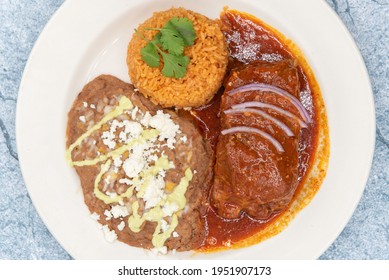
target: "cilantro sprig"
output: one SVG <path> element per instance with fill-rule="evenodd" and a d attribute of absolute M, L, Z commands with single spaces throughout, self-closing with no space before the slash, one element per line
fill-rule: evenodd
<path fill-rule="evenodd" d="M 196 34 L 193 26 L 193 22 L 187 18 L 180 18 L 174 17 L 167 22 L 162 28 L 147 28 L 147 30 L 155 30 L 159 31 L 152 40 L 149 40 L 142 35 L 136 28 L 135 31 L 142 39 L 148 42 L 145 47 L 141 49 L 140 53 L 143 60 L 149 66 L 154 68 L 159 67 L 161 58 L 163 61 L 162 75 L 168 77 L 181 78 L 185 76 L 187 71 L 187 67 L 190 61 L 189 57 L 184 55 L 184 51 L 185 47 L 192 46 L 196 38 Z"/>

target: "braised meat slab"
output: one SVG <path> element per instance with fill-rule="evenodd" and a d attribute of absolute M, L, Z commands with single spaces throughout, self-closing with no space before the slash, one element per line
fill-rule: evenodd
<path fill-rule="evenodd" d="M 298 152 L 300 129 L 307 129 L 310 120 L 310 116 L 299 101 L 300 87 L 298 73 L 295 62 L 290 59 L 277 62 L 256 62 L 233 70 L 227 81 L 221 104 L 221 132 L 216 151 L 215 179 L 211 195 L 211 203 L 219 215 L 227 219 L 239 218 L 245 211 L 251 218 L 265 220 L 285 209 L 289 204 L 298 185 L 298 169 L 299 157 Z"/>

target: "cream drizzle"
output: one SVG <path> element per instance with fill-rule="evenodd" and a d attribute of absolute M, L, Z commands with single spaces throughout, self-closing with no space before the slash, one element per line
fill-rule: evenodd
<path fill-rule="evenodd" d="M 128 198 L 132 196 L 133 194 L 134 187 L 133 186 L 128 188 L 125 193 L 124 193 L 120 195 L 109 196 L 104 193 L 100 191 L 99 187 L 98 187 L 102 177 L 109 169 L 111 165 L 112 160 L 107 160 L 107 162 L 102 165 L 99 173 L 96 177 L 94 184 L 94 193 L 97 198 L 101 200 L 106 204 L 118 203 L 119 202 L 123 200 L 123 198 Z"/>
<path fill-rule="evenodd" d="M 138 200 L 132 204 L 132 214 L 128 220 L 128 224 L 130 228 L 133 232 L 137 232 L 141 231 L 142 224 L 146 221 L 152 221 L 158 223 L 154 233 L 152 243 L 157 248 L 162 247 L 165 241 L 170 237 L 172 233 L 178 225 L 178 218 L 176 213 L 184 209 L 186 202 L 185 193 L 189 184 L 193 177 L 193 174 L 190 168 L 187 168 L 185 172 L 185 176 L 181 178 L 179 183 L 174 189 L 172 193 L 168 195 L 166 199 L 162 201 L 156 206 L 152 208 L 146 213 L 144 213 L 141 217 L 138 212 L 139 208 Z M 164 232 L 160 234 L 161 226 L 161 221 L 165 216 L 162 207 L 167 203 L 176 203 L 178 206 L 178 210 L 172 216 L 172 220 L 168 229 Z"/>
<path fill-rule="evenodd" d="M 107 114 L 96 124 L 90 129 L 83 134 L 73 143 L 72 143 L 66 151 L 66 159 L 71 166 L 74 164 L 72 160 L 71 154 L 74 148 L 80 145 L 84 139 L 85 140 L 88 137 L 94 132 L 98 130 L 106 123 L 122 114 L 126 110 L 130 110 L 134 107 L 131 101 L 127 97 L 123 96 L 119 101 L 119 105 L 112 111 Z M 92 163 L 91 165 L 95 164 L 96 163 Z"/>

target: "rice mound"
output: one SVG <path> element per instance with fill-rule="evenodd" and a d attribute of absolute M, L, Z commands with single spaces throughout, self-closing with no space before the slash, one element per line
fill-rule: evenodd
<path fill-rule="evenodd" d="M 152 40 L 155 35 L 158 31 L 152 30 L 145 30 L 145 28 L 161 28 L 173 17 L 185 17 L 193 21 L 194 28 L 196 32 L 196 39 L 194 45 L 189 47 L 185 47 L 184 54 L 190 57 L 190 63 L 187 68 L 187 72 L 185 76 L 179 79 L 166 77 L 162 75 L 161 71 L 163 67 L 162 59 L 160 68 L 151 68 L 141 59 L 140 50 L 148 43 L 134 33 L 128 46 L 127 57 L 128 70 L 131 81 L 140 92 L 152 101 L 165 107 L 175 107 L 179 108 L 200 106 L 209 102 L 221 86 L 227 68 L 228 60 L 228 51 L 224 36 L 217 22 L 195 12 L 181 8 L 172 8 L 168 10 L 154 13 L 153 16 L 138 26 L 137 30 L 141 32 L 147 39 Z"/>

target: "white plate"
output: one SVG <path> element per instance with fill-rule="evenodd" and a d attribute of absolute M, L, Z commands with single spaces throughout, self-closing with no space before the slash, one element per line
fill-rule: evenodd
<path fill-rule="evenodd" d="M 167 9 L 173 6 L 182 6 L 216 19 L 224 6 L 248 12 L 262 19 L 292 39 L 304 52 L 321 86 L 328 112 L 331 142 L 331 155 L 327 178 L 315 198 L 281 234 L 262 243 L 248 248 L 205 255 L 178 254 L 159 258 L 230 259 L 311 259 L 319 257 L 339 234 L 351 216 L 361 196 L 368 176 L 373 154 L 375 135 L 375 118 L 372 94 L 368 76 L 362 59 L 349 33 L 325 2 L 320 0 L 222 0 L 218 1 L 198 0 L 168 0 L 164 1 L 120 0 L 67 0 L 47 25 L 34 47 L 25 70 L 20 89 L 17 108 L 17 144 L 22 172 L 32 200 L 41 217 L 51 232 L 64 248 L 76 259 L 144 259 L 156 257 L 146 255 L 142 249 L 133 248 L 119 242 L 108 244 L 89 216 L 88 210 L 84 204 L 79 181 L 74 170 L 68 167 L 65 161 L 65 131 L 68 112 L 74 99 L 85 83 L 101 73 L 110 73 L 128 82 L 127 70 L 125 62 L 127 44 L 135 27 L 157 11 Z"/>

